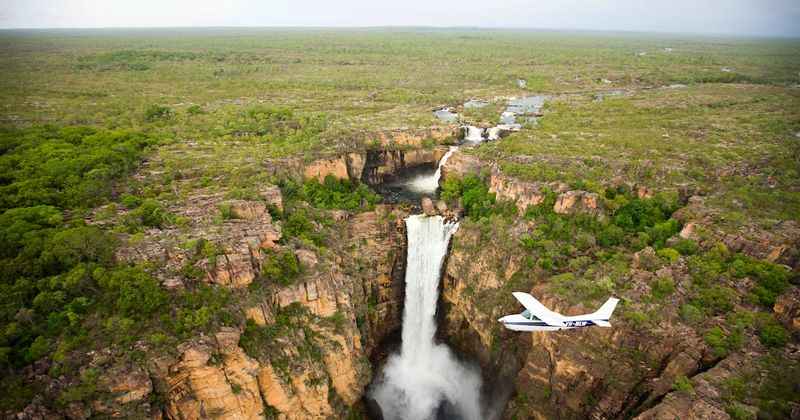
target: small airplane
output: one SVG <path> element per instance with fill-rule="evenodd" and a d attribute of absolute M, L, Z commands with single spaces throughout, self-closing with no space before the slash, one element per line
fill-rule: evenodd
<path fill-rule="evenodd" d="M 619 300 L 613 297 L 608 299 L 595 313 L 575 316 L 564 316 L 550 310 L 528 293 L 514 292 L 513 296 L 526 308 L 522 313 L 504 316 L 498 320 L 508 329 L 515 331 L 553 331 L 593 326 L 611 327 L 609 320 Z"/>

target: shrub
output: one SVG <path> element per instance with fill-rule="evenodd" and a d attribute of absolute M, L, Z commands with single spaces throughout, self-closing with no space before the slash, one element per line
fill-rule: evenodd
<path fill-rule="evenodd" d="M 680 256 L 679 252 L 677 250 L 670 248 L 664 248 L 657 251 L 657 255 L 669 263 L 673 263 L 677 262 Z"/>
<path fill-rule="evenodd" d="M 139 267 L 121 267 L 109 270 L 98 269 L 91 275 L 105 291 L 106 307 L 109 313 L 114 313 L 118 311 L 128 316 L 140 319 L 146 319 L 166 303 L 167 295 L 156 280 Z"/>
<path fill-rule="evenodd" d="M 468 175 L 462 179 L 452 178 L 446 179 L 442 187 L 441 198 L 452 204 L 460 200 L 465 212 L 466 216 L 475 219 L 487 218 L 493 215 L 498 215 L 506 217 L 516 215 L 517 211 L 513 203 L 507 202 L 497 202 L 495 194 L 489 192 L 489 188 L 481 178 L 475 175 Z"/>
<path fill-rule="evenodd" d="M 624 230 L 618 226 L 611 224 L 609 224 L 602 229 L 598 236 L 598 241 L 600 245 L 606 247 L 610 247 L 615 246 L 621 244 L 624 239 Z"/>
<path fill-rule="evenodd" d="M 222 203 L 218 205 L 218 208 L 220 212 L 220 216 L 221 216 L 223 220 L 228 220 L 237 218 L 236 217 L 236 216 L 232 210 L 232 206 L 230 204 L 226 203 Z"/>
<path fill-rule="evenodd" d="M 730 272 L 735 277 L 753 276 L 757 282 L 757 286 L 753 288 L 752 293 L 758 303 L 764 306 L 771 307 L 774 305 L 776 298 L 790 286 L 789 280 L 790 272 L 785 267 L 765 261 L 759 261 L 741 254 L 736 256 L 730 266 Z"/>
<path fill-rule="evenodd" d="M 46 356 L 50 353 L 50 348 L 51 344 L 49 340 L 42 336 L 38 336 L 33 342 L 27 350 L 26 359 L 28 363 L 36 361 Z"/>
<path fill-rule="evenodd" d="M 693 255 L 697 253 L 699 249 L 697 243 L 689 239 L 681 239 L 673 245 L 673 248 L 678 251 L 682 255 Z"/>
<path fill-rule="evenodd" d="M 296 209 L 290 213 L 283 225 L 283 234 L 282 241 L 286 242 L 289 238 L 297 238 L 302 240 L 311 242 L 319 246 L 325 241 L 324 235 L 315 225 L 310 218 L 310 212 L 303 209 Z"/>
<path fill-rule="evenodd" d="M 710 314 L 718 314 L 727 312 L 733 309 L 734 300 L 737 295 L 733 289 L 722 286 L 714 286 L 706 288 L 702 288 L 697 295 L 692 301 L 693 305 L 699 308 L 703 308 L 704 311 Z"/>
<path fill-rule="evenodd" d="M 754 420 L 758 417 L 756 414 L 748 410 L 741 403 L 733 402 L 726 405 L 725 408 L 726 413 L 734 420 Z"/>
<path fill-rule="evenodd" d="M 280 252 L 270 251 L 262 262 L 261 275 L 269 280 L 284 286 L 291 285 L 301 272 L 301 267 L 297 258 L 291 248 Z"/>
<path fill-rule="evenodd" d="M 706 342 L 712 349 L 715 356 L 719 358 L 722 358 L 741 347 L 743 340 L 743 331 L 739 328 L 734 329 L 730 334 L 726 334 L 720 327 L 713 327 L 705 334 L 704 338 Z"/>
<path fill-rule="evenodd" d="M 345 179 L 340 180 L 328 174 L 321 184 L 316 178 L 308 179 L 303 184 L 300 197 L 308 202 L 314 207 L 326 209 L 342 209 L 352 211 L 361 209 L 366 210 L 372 209 L 376 203 L 380 201 L 381 197 L 369 189 L 366 185 Z"/>
<path fill-rule="evenodd" d="M 196 115 L 203 114 L 204 112 L 203 108 L 201 106 L 197 104 L 193 104 L 188 107 L 186 111 L 190 115 Z"/>
<path fill-rule="evenodd" d="M 680 229 L 680 225 L 676 219 L 669 219 L 669 220 L 656 224 L 652 227 L 645 230 L 650 238 L 650 242 L 654 248 L 659 248 L 663 247 L 667 240 L 676 234 Z"/>
<path fill-rule="evenodd" d="M 201 285 L 198 288 L 182 293 L 178 302 L 179 308 L 175 317 L 174 326 L 177 333 L 183 337 L 187 337 L 198 331 L 207 331 L 212 325 L 219 324 L 230 325 L 230 314 L 224 309 L 230 300 L 230 290 L 224 287 Z"/>
<path fill-rule="evenodd" d="M 586 250 L 596 245 L 596 241 L 595 237 L 591 234 L 586 232 L 579 232 L 575 238 L 575 243 L 576 247 L 580 250 Z"/>
<path fill-rule="evenodd" d="M 758 333 L 760 342 L 767 347 L 776 348 L 783 347 L 789 340 L 789 334 L 783 326 L 776 322 L 771 322 L 761 327 Z"/>
<path fill-rule="evenodd" d="M 676 208 L 675 203 L 669 203 L 664 199 L 660 197 L 649 199 L 643 199 L 635 198 L 619 208 L 614 214 L 613 219 L 614 224 L 630 232 L 635 232 L 642 231 L 659 223 L 666 221 Z M 672 230 L 674 226 L 665 226 L 660 229 Z"/>
<path fill-rule="evenodd" d="M 141 205 L 142 199 L 139 197 L 126 193 L 120 197 L 120 201 L 123 205 L 125 207 L 130 210 L 134 209 Z"/>
<path fill-rule="evenodd" d="M 174 111 L 170 107 L 154 104 L 147 107 L 144 114 L 145 120 L 149 122 L 153 122 L 158 120 L 171 119 L 174 115 Z"/>
<path fill-rule="evenodd" d="M 640 328 L 644 326 L 650 322 L 650 317 L 645 313 L 641 311 L 626 311 L 624 314 L 624 318 L 626 319 L 634 325 L 634 327 Z"/>
<path fill-rule="evenodd" d="M 525 216 L 528 219 L 533 219 L 537 217 L 549 216 L 554 214 L 553 208 L 557 199 L 556 193 L 548 188 L 545 187 L 540 191 L 543 196 L 542 202 L 534 206 L 530 206 L 526 209 Z"/>
<path fill-rule="evenodd" d="M 157 201 L 149 199 L 142 202 L 139 207 L 131 211 L 126 215 L 125 224 L 131 229 L 135 229 L 139 226 L 145 226 L 149 227 L 162 228 L 167 225 L 174 223 L 175 217 L 163 208 Z"/>
<path fill-rule="evenodd" d="M 682 376 L 678 376 L 673 384 L 672 389 L 678 392 L 689 393 L 693 393 L 694 391 L 693 386 L 691 382 L 685 375 L 680 375 Z"/>
<path fill-rule="evenodd" d="M 79 384 L 66 388 L 61 394 L 57 400 L 57 404 L 64 406 L 72 402 L 89 401 L 94 396 L 97 391 L 97 382 L 100 372 L 93 367 L 82 372 Z"/>
<path fill-rule="evenodd" d="M 683 320 L 689 324 L 695 325 L 700 323 L 704 319 L 704 315 L 702 310 L 693 305 L 689 304 L 683 304 L 680 309 L 680 315 Z"/>
<path fill-rule="evenodd" d="M 674 293 L 675 289 L 675 284 L 672 278 L 659 278 L 653 283 L 651 291 L 654 297 L 660 300 Z"/>

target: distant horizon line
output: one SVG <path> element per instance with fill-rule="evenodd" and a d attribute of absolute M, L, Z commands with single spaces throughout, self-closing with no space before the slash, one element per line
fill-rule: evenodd
<path fill-rule="evenodd" d="M 800 39 L 800 34 L 773 34 L 751 33 L 715 32 L 685 32 L 650 30 L 618 29 L 559 28 L 511 26 L 504 27 L 482 26 L 441 26 L 419 25 L 366 25 L 344 26 L 306 25 L 276 25 L 262 26 L 240 25 L 198 26 L 184 26 L 178 25 L 176 26 L 68 26 L 40 27 L 30 26 L 0 27 L 0 31 L 58 31 L 81 30 L 171 30 L 180 29 L 184 30 L 223 29 L 267 29 L 322 30 L 392 30 L 397 29 L 404 30 L 462 30 L 485 31 L 513 31 L 607 33 L 663 35 L 738 38 L 766 38 L 789 39 Z"/>

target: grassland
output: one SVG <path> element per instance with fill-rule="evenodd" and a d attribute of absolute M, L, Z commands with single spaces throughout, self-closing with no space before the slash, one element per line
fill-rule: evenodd
<path fill-rule="evenodd" d="M 711 197 L 717 207 L 725 209 L 734 224 L 745 220 L 796 220 L 800 210 L 800 175 L 797 164 L 800 153 L 800 88 L 769 85 L 735 84 L 701 84 L 677 88 L 663 88 L 632 91 L 625 95 L 597 101 L 589 95 L 566 95 L 553 99 L 536 129 L 523 131 L 498 142 L 485 145 L 475 152 L 483 157 L 499 160 L 507 173 L 531 180 L 566 182 L 601 192 L 609 185 L 623 181 L 647 186 L 656 190 L 675 190 L 682 185 Z"/>
<path fill-rule="evenodd" d="M 800 43 L 790 40 L 687 37 L 641 34 L 529 32 L 522 31 L 380 30 L 164 29 L 160 30 L 8 31 L 0 33 L 0 122 L 15 127 L 39 124 L 84 125 L 145 131 L 166 140 L 156 159 L 166 168 L 191 166 L 192 176 L 213 178 L 232 171 L 252 175 L 259 172 L 259 163 L 268 157 L 307 156 L 360 146 L 372 132 L 394 128 L 420 128 L 438 124 L 429 111 L 435 106 L 460 104 L 470 98 L 497 99 L 491 110 L 505 97 L 536 93 L 558 96 L 539 130 L 526 132 L 501 145 L 492 156 L 518 159 L 520 154 L 549 159 L 557 171 L 587 170 L 560 162 L 596 156 L 606 160 L 587 172 L 593 176 L 605 176 L 621 162 L 631 162 L 627 171 L 670 172 L 665 181 L 683 180 L 736 160 L 763 161 L 765 152 L 753 150 L 754 144 L 785 155 L 797 152 L 789 136 L 798 129 L 798 90 L 792 87 L 800 81 Z M 294 120 L 315 121 L 311 129 L 292 138 L 257 132 L 259 112 L 277 108 L 292 112 Z M 590 101 L 592 92 L 628 88 L 632 95 L 596 103 Z M 170 108 L 164 118 L 147 118 L 147 110 L 156 104 Z M 678 83 L 690 85 L 685 90 L 646 89 Z M 653 161 L 658 168 L 644 171 L 636 162 Z M 528 80 L 527 90 L 517 88 L 517 78 Z M 516 168 L 514 172 L 530 174 L 539 169 Z M 784 185 L 794 177 L 781 169 Z M 681 166 L 687 156 L 693 164 Z"/>

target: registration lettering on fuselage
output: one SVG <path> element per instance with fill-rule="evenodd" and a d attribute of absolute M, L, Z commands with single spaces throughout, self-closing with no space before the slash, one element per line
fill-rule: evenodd
<path fill-rule="evenodd" d="M 564 324 L 568 327 L 581 327 L 589 325 L 589 321 L 565 321 Z"/>

